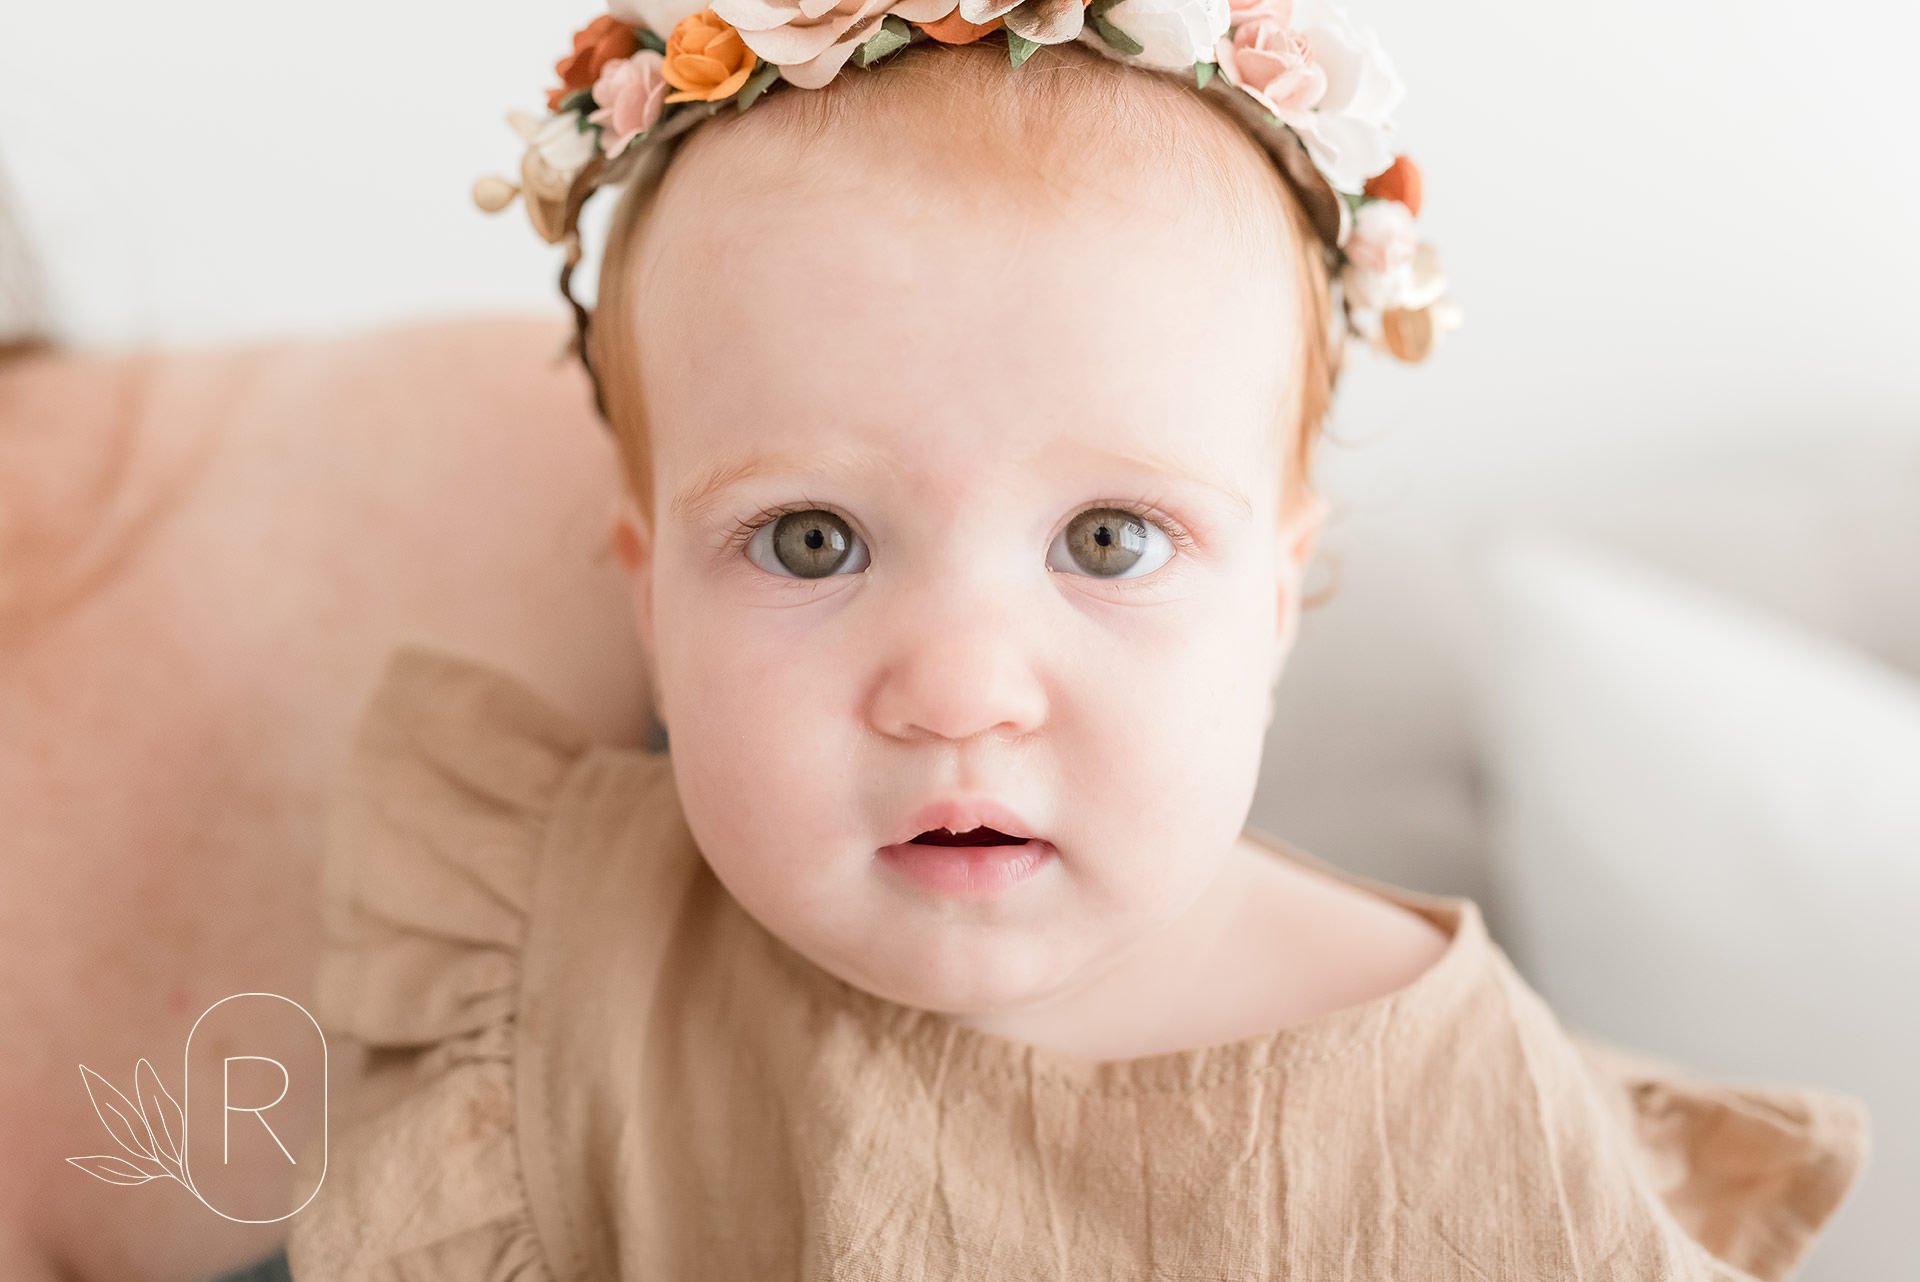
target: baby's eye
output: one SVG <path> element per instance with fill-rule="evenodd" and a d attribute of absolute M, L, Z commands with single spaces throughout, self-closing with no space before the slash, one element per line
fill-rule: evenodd
<path fill-rule="evenodd" d="M 1169 519 L 1166 527 L 1145 513 L 1112 506 L 1099 506 L 1082 511 L 1068 524 L 1049 552 L 1046 563 L 1048 570 L 1089 573 L 1092 577 L 1113 580 L 1138 578 L 1152 573 L 1170 560 L 1178 546 L 1191 546 L 1191 535 Z M 841 516 L 819 507 L 803 507 L 773 514 L 741 535 L 747 559 L 776 577 L 811 580 L 864 570 L 871 561 L 865 545 Z"/>
<path fill-rule="evenodd" d="M 856 545 L 865 548 L 845 521 L 833 513 L 817 507 L 787 512 L 756 527 L 746 541 L 746 554 L 755 564 L 780 577 L 815 579 L 829 577 L 846 569 L 851 562 L 854 570 L 866 568 L 864 555 L 857 558 L 849 551 Z"/>
<path fill-rule="evenodd" d="M 1073 571 L 1078 565 L 1099 579 L 1123 579 L 1140 577 L 1153 572 L 1170 560 L 1174 552 L 1174 541 L 1157 523 L 1140 513 L 1113 507 L 1095 507 L 1079 514 L 1069 523 L 1049 553 L 1046 566 L 1051 570 Z"/>

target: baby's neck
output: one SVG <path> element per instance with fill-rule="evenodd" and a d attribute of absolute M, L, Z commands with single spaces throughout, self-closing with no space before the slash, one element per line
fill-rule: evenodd
<path fill-rule="evenodd" d="M 1092 1061 L 1129 1059 L 1230 1040 L 1260 1032 L 1258 1015 L 1232 1008 L 1249 996 L 1244 975 L 1233 981 L 1221 974 L 1231 956 L 1241 950 L 1248 900 L 1261 873 L 1253 861 L 1263 855 L 1237 847 L 1207 890 L 1182 915 L 1076 989 L 1035 1004 L 988 1013 L 952 1016 L 955 1023 L 984 1032 Z"/>
<path fill-rule="evenodd" d="M 952 1016 L 962 1026 L 1091 1061 L 1124 1060 L 1209 1046 L 1267 1034 L 1402 988 L 1434 964 L 1450 937 L 1424 918 L 1362 888 L 1284 860 L 1243 836 L 1212 886 L 1177 920 L 1075 991 L 1040 1004 L 982 1015 Z"/>

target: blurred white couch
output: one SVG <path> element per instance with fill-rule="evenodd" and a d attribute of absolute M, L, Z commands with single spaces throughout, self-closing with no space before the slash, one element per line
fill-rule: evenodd
<path fill-rule="evenodd" d="M 1920 1058 L 1920 866 L 1920 423 L 1911 436 L 1835 437 L 1633 475 L 1608 476 L 1446 527 L 1354 515 L 1343 542 L 1340 595 L 1309 617 L 1284 682 L 1254 819 L 1341 864 L 1397 882 L 1480 899 L 1495 936 L 1565 1021 L 1726 1076 L 1830 1086 L 1866 1099 L 1874 1118 L 1870 1167 L 1797 1275 L 1812 1280 L 1913 1275 L 1904 1214 L 1920 1203 L 1920 1107 L 1910 1089 Z"/>
<path fill-rule="evenodd" d="M 41 338 L 47 330 L 45 285 L 42 267 L 13 211 L 14 200 L 5 171 L 0 168 L 0 348 Z"/>

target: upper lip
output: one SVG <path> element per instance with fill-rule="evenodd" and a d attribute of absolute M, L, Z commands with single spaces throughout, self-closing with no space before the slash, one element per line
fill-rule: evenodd
<path fill-rule="evenodd" d="M 990 828 L 1012 837 L 1038 839 L 1032 827 L 1011 809 L 987 797 L 941 799 L 920 809 L 910 819 L 910 830 L 890 844 L 905 844 L 925 832 L 939 828 L 958 834 L 980 827 Z"/>

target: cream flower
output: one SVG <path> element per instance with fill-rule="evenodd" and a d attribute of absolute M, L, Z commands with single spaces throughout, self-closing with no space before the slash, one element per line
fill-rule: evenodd
<path fill-rule="evenodd" d="M 1195 63 L 1214 61 L 1216 46 L 1231 26 L 1230 0 L 1122 0 L 1104 11 L 1105 20 L 1143 46 L 1139 53 L 1123 56 L 1123 61 L 1153 67 L 1181 71 L 1190 69 Z"/>
<path fill-rule="evenodd" d="M 540 117 L 517 109 L 509 112 L 509 121 L 517 134 L 528 143 L 529 154 L 536 162 L 543 194 L 564 188 L 594 157 L 598 145 L 593 130 L 580 128 L 578 115 L 571 111 Z"/>
<path fill-rule="evenodd" d="M 1341 272 L 1340 280 L 1345 297 L 1356 307 L 1377 311 L 1395 308 L 1420 309 L 1429 306 L 1445 293 L 1446 284 L 1437 253 L 1429 243 L 1422 242 L 1412 245 L 1401 258 L 1397 249 L 1384 265 L 1379 257 L 1349 258 Z"/>
<path fill-rule="evenodd" d="M 716 0 L 707 7 L 738 31 L 743 42 L 758 58 L 779 65 L 783 79 L 801 88 L 822 88 L 834 78 L 859 46 L 879 32 L 883 18 L 891 13 L 911 23 L 934 22 L 955 10 L 955 0 Z"/>

